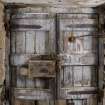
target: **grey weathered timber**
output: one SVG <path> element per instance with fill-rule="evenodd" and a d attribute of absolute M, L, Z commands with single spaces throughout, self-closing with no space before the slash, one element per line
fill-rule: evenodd
<path fill-rule="evenodd" d="M 59 37 L 59 41 L 58 46 L 59 44 L 59 49 L 60 53 L 75 54 L 75 55 L 80 53 L 82 54 L 86 54 L 90 52 L 92 52 L 94 54 L 96 51 L 97 40 L 98 26 L 98 16 L 99 15 L 95 14 L 94 13 L 92 18 L 92 14 L 87 15 L 87 16 L 85 19 L 84 16 L 86 16 L 86 14 L 82 14 L 78 13 L 80 14 L 74 14 L 74 16 L 70 14 L 58 14 L 59 22 L 60 33 Z M 74 41 L 70 42 L 70 40 L 69 40 L 72 36 L 76 39 Z"/>
<path fill-rule="evenodd" d="M 70 105 L 94 105 L 92 104 L 97 105 L 97 85 L 98 65 L 98 42 L 99 38 L 98 33 L 98 14 L 93 14 L 77 13 L 70 13 L 72 14 L 66 13 L 57 14 L 57 26 L 58 30 L 57 30 L 59 34 L 58 39 L 58 68 L 59 68 L 57 76 L 58 82 L 58 97 L 61 99 L 67 99 Z"/>
<path fill-rule="evenodd" d="M 55 82 L 53 78 L 52 80 L 52 77 L 55 78 L 55 63 L 54 58 L 52 61 L 52 59 L 55 55 L 55 27 L 53 15 L 51 15 L 47 13 L 43 13 L 27 12 L 24 11 L 23 13 L 19 12 L 15 13 L 12 14 L 10 24 L 11 22 L 11 54 L 10 61 L 11 59 L 12 77 L 12 82 L 13 88 L 12 92 L 15 97 L 13 98 L 17 99 L 34 100 L 40 100 L 47 99 L 45 100 L 53 99 L 55 94 L 54 91 L 55 91 L 54 87 L 51 83 L 53 82 L 55 86 Z"/>
<path fill-rule="evenodd" d="M 97 100 L 97 96 L 95 95 L 89 95 L 88 95 L 86 100 L 85 97 L 86 99 L 85 95 L 84 98 L 79 99 L 81 100 L 77 99 L 74 100 L 70 99 L 72 100 L 68 100 L 67 104 L 68 103 L 71 105 L 71 104 L 78 105 L 97 105 L 97 101 L 95 100 Z"/>
<path fill-rule="evenodd" d="M 98 74 L 99 78 L 98 77 L 99 81 L 98 84 L 99 82 L 99 89 L 102 90 L 105 84 L 104 83 L 104 67 L 105 63 L 104 56 L 105 56 L 104 53 L 104 38 L 101 38 L 100 36 L 99 41 L 99 59 L 100 57 L 99 62 L 99 76 Z"/>
<path fill-rule="evenodd" d="M 32 54 L 47 55 L 54 54 L 55 52 L 55 41 L 54 18 L 50 16 L 50 15 L 46 13 L 42 13 L 38 14 L 32 13 L 27 13 L 21 14 L 22 13 L 15 15 L 12 16 L 11 25 L 11 31 L 12 41 L 11 39 L 12 47 L 12 53 L 17 54 Z"/>
<path fill-rule="evenodd" d="M 66 67 L 63 66 L 60 70 L 60 80 L 61 88 L 73 89 L 74 88 L 75 90 L 76 86 L 78 88 L 79 86 L 82 90 L 83 86 L 85 91 L 86 87 L 87 89 L 93 87 L 97 89 L 97 68 L 93 66 L 66 66 L 65 64 Z"/>

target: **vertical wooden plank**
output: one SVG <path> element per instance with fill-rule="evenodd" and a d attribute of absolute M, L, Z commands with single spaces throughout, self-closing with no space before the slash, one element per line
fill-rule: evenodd
<path fill-rule="evenodd" d="M 83 43 L 84 46 L 84 50 L 88 50 L 91 51 L 92 49 L 92 37 L 88 36 L 90 37 L 84 37 L 84 45 Z"/>
<path fill-rule="evenodd" d="M 55 30 L 54 23 L 54 19 L 49 19 L 49 25 L 50 23 L 49 27 L 50 25 L 49 36 L 49 53 L 50 53 L 54 54 L 55 52 L 56 45 L 56 41 L 57 39 L 55 37 Z M 46 45 L 47 47 L 47 44 Z"/>
<path fill-rule="evenodd" d="M 67 33 L 63 31 L 61 32 L 60 33 L 60 37 L 59 42 L 60 52 L 63 52 L 64 54 L 64 50 L 66 49 L 65 43 L 64 45 L 65 41 L 65 36 L 63 36 Z"/>
<path fill-rule="evenodd" d="M 90 66 L 91 72 L 91 82 L 92 86 L 97 87 L 98 83 L 98 75 L 97 77 L 98 73 L 98 70 L 97 72 L 98 68 L 93 66 L 91 68 Z"/>
<path fill-rule="evenodd" d="M 33 31 L 27 31 L 26 34 L 26 53 L 33 54 L 34 54 L 34 53 L 35 49 L 34 51 L 35 46 L 34 48 L 35 44 L 35 32 Z"/>
<path fill-rule="evenodd" d="M 98 75 L 99 79 L 98 77 L 99 81 L 98 79 L 99 83 L 98 81 L 99 89 L 103 89 L 103 87 L 105 83 L 104 82 L 104 67 L 105 63 L 105 59 L 104 55 L 105 57 L 104 52 L 104 39 L 103 38 L 99 38 L 99 50 L 98 48 L 99 52 L 99 59 L 100 57 L 99 62 L 99 68 Z"/>
<path fill-rule="evenodd" d="M 18 75 L 17 76 L 17 88 L 25 88 L 25 77 Z"/>
<path fill-rule="evenodd" d="M 17 88 L 25 88 L 26 81 L 26 77 L 21 75 L 20 74 L 20 69 L 19 71 L 20 68 L 18 66 L 17 73 L 17 81 L 16 79 L 17 84 Z"/>
<path fill-rule="evenodd" d="M 68 40 L 70 36 L 71 32 L 66 31 L 68 32 L 65 31 L 63 36 L 63 40 L 61 41 L 63 41 L 62 44 L 63 42 L 62 48 L 63 46 L 63 50 L 64 52 L 69 54 L 73 51 L 74 47 L 74 43 L 73 42 L 69 42 L 69 40 Z"/>
<path fill-rule="evenodd" d="M 46 87 L 45 80 L 41 78 L 36 78 L 35 81 L 35 88 L 40 88 L 44 89 Z M 47 85 L 49 85 L 48 83 Z"/>
<path fill-rule="evenodd" d="M 83 73 L 82 69 L 83 70 L 81 66 L 77 66 L 77 68 L 75 65 L 73 72 L 74 70 L 74 86 L 82 86 L 81 82 L 82 84 L 82 78 L 83 74 L 82 71 Z"/>
<path fill-rule="evenodd" d="M 12 67 L 11 70 L 12 71 L 11 74 L 8 74 L 12 76 L 10 79 L 11 79 L 12 85 L 14 87 L 18 86 L 17 85 L 17 81 L 16 83 L 17 79 L 17 68 L 16 67 Z"/>
<path fill-rule="evenodd" d="M 23 53 L 25 52 L 25 32 L 17 32 L 15 33 L 16 41 L 16 53 L 20 53 L 18 54 Z"/>
<path fill-rule="evenodd" d="M 93 95 L 94 96 L 89 97 L 89 105 L 97 105 L 97 97 Z"/>
<path fill-rule="evenodd" d="M 91 68 L 87 66 L 83 67 L 83 81 L 82 79 L 83 83 L 82 82 L 83 86 L 92 86 L 91 81 Z"/>
<path fill-rule="evenodd" d="M 12 37 L 11 38 L 11 47 L 12 53 L 16 53 L 16 32 L 11 32 Z"/>
<path fill-rule="evenodd" d="M 26 78 L 26 88 L 34 88 L 34 79 L 30 78 Z"/>
<path fill-rule="evenodd" d="M 64 77 L 63 76 L 64 80 L 63 78 L 64 82 L 64 84 L 67 88 L 68 87 L 72 86 L 72 82 L 74 79 L 72 75 L 73 75 L 72 67 L 65 67 L 63 72 L 64 74 L 63 73 Z"/>
<path fill-rule="evenodd" d="M 46 35 L 44 31 L 37 31 L 36 34 L 36 53 L 39 54 L 45 54 L 45 49 L 46 51 L 45 46 L 45 39 L 47 35 Z"/>

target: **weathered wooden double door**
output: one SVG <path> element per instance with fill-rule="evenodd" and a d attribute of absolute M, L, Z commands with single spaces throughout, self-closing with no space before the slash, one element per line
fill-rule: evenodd
<path fill-rule="evenodd" d="M 48 13 L 21 12 L 12 14 L 10 23 L 11 25 L 11 53 L 10 58 L 11 64 L 10 69 L 11 67 L 11 76 L 12 74 L 11 83 L 12 103 L 14 105 L 45 105 L 43 104 L 54 105 L 56 100 L 64 100 L 65 105 L 97 105 L 97 96 L 98 80 L 97 82 L 98 76 L 98 39 L 97 34 L 98 36 L 98 15 L 95 13 L 69 13 L 71 14 L 62 13 L 55 15 Z"/>

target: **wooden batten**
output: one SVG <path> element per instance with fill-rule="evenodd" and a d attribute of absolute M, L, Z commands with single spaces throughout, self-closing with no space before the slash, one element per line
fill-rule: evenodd
<path fill-rule="evenodd" d="M 34 101 L 21 100 L 15 100 L 14 105 L 35 105 Z"/>
<path fill-rule="evenodd" d="M 47 100 L 42 100 L 34 101 L 22 100 L 15 100 L 14 105 L 54 105 L 54 101 L 52 99 L 51 101 Z"/>
<path fill-rule="evenodd" d="M 53 100 L 53 98 L 52 91 L 49 89 L 33 88 L 16 88 L 14 92 L 14 95 L 16 99 L 25 100 L 23 99 L 28 100 Z"/>

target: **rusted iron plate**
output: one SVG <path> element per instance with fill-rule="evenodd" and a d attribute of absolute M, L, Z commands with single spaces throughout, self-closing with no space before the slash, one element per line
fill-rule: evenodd
<path fill-rule="evenodd" d="M 55 62 L 54 61 L 42 60 L 44 61 L 41 60 L 37 61 L 39 60 L 34 61 L 36 60 L 32 61 L 29 61 L 29 77 L 56 77 L 54 76 L 55 74 Z"/>

